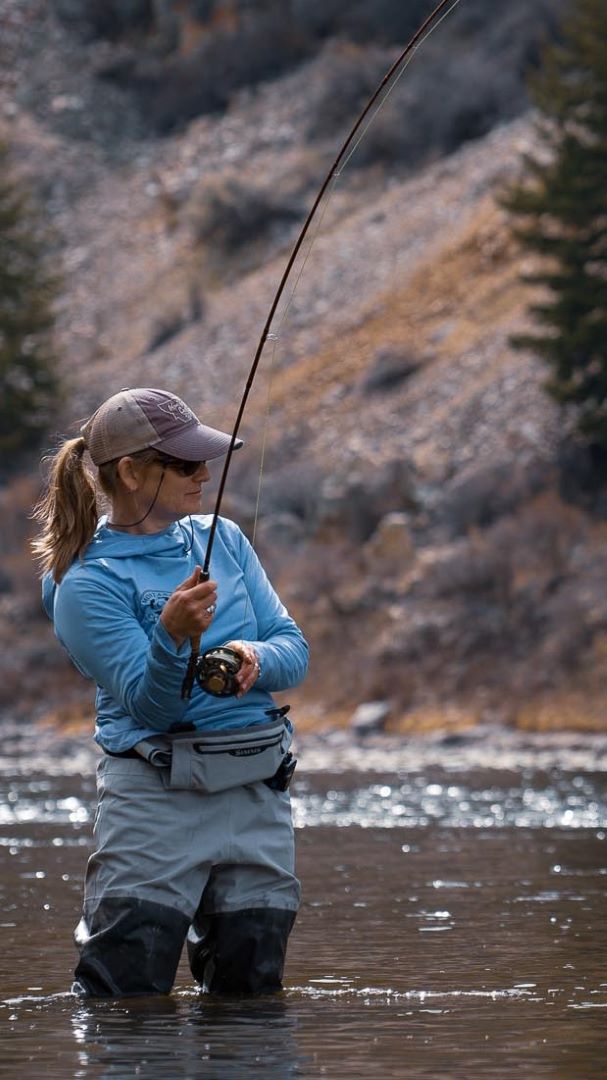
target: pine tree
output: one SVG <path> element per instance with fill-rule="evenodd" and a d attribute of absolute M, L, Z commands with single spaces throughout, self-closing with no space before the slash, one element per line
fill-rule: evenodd
<path fill-rule="evenodd" d="M 52 305 L 56 284 L 44 267 L 43 248 L 36 217 L 19 185 L 10 173 L 8 148 L 0 143 L 0 452 L 5 466 L 14 464 L 18 454 L 39 444 L 58 400 L 59 386 L 52 347 Z"/>
<path fill-rule="evenodd" d="M 558 402 L 576 406 L 578 428 L 593 445 L 607 446 L 607 0 L 578 0 L 564 26 L 561 40 L 545 49 L 542 67 L 530 84 L 531 97 L 539 112 L 540 155 L 525 157 L 524 181 L 510 189 L 503 203 L 517 219 L 513 231 L 524 247 L 540 257 L 538 270 L 523 279 L 535 287 L 543 287 L 541 298 L 528 306 L 538 331 L 516 337 L 513 345 L 532 348 L 552 369 L 545 387 Z"/>

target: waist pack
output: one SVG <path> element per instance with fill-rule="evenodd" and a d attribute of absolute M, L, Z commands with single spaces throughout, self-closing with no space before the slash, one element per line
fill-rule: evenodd
<path fill-rule="evenodd" d="M 153 766 L 169 769 L 167 787 L 172 790 L 198 790 L 208 793 L 214 793 L 234 787 L 270 779 L 276 774 L 287 754 L 292 740 L 293 726 L 282 716 L 269 722 L 235 730 L 215 730 L 181 733 L 144 740 L 134 748 Z"/>

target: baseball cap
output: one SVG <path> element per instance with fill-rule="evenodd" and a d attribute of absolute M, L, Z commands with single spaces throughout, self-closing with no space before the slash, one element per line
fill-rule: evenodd
<path fill-rule="evenodd" d="M 203 424 L 181 398 L 167 391 L 150 388 L 125 388 L 107 399 L 80 429 L 93 462 L 96 466 L 150 447 L 184 460 L 197 461 L 211 460 L 227 453 L 231 442 L 231 435 Z M 242 439 L 236 439 L 235 448 L 242 446 Z"/>

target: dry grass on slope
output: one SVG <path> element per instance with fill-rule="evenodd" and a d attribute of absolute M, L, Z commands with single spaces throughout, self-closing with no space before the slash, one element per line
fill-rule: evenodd
<path fill-rule="evenodd" d="M 363 458 L 375 466 L 406 454 L 424 481 L 440 484 L 467 467 L 486 461 L 527 461 L 552 455 L 558 427 L 555 407 L 542 391 L 544 372 L 536 358 L 513 351 L 508 337 L 523 326 L 529 295 L 520 280 L 522 257 L 509 235 L 505 219 L 491 195 L 479 202 L 473 218 L 447 234 L 444 245 L 419 258 L 409 276 L 370 298 L 350 329 L 339 327 L 324 348 L 305 354 L 275 374 L 272 387 L 272 409 L 284 431 L 297 426 L 302 417 L 314 418 L 308 451 L 317 463 L 328 462 L 337 475 L 344 475 Z M 384 387 L 373 387 L 373 374 L 387 354 L 404 366 L 404 377 Z"/>
<path fill-rule="evenodd" d="M 502 330 L 506 333 L 522 316 L 528 297 L 519 280 L 521 257 L 506 231 L 503 215 L 496 207 L 493 199 L 487 198 L 479 206 L 475 221 L 449 240 L 443 250 L 421 261 L 404 286 L 397 283 L 373 300 L 350 331 L 340 332 L 330 344 L 317 353 L 304 357 L 276 375 L 273 387 L 273 402 L 288 416 L 291 411 L 300 415 L 303 401 L 311 414 L 322 402 L 323 396 L 337 381 L 356 384 L 364 377 L 370 363 L 379 349 L 391 348 L 436 360 L 451 359 L 474 350 L 488 338 L 492 339 Z"/>

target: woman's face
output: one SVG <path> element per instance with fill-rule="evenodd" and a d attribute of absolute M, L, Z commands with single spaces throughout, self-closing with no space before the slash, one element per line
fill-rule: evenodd
<path fill-rule="evenodd" d="M 136 527 L 136 531 L 148 533 L 162 530 L 172 523 L 190 514 L 200 513 L 202 485 L 210 480 L 210 474 L 206 462 L 182 462 L 178 459 L 158 455 L 150 461 L 139 461 L 134 458 L 125 458 L 120 461 L 118 471 L 122 481 L 121 494 L 113 504 L 112 522 L 117 525 L 137 521 L 145 515 L 145 519 Z"/>

